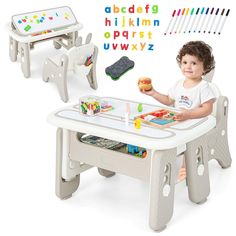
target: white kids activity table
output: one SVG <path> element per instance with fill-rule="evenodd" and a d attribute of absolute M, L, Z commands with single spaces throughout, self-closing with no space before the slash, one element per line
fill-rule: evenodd
<path fill-rule="evenodd" d="M 76 39 L 78 36 L 78 31 L 82 28 L 82 24 L 78 23 L 72 11 L 69 7 L 65 6 L 61 7 L 33 12 L 26 13 L 12 16 L 12 20 L 7 26 L 9 37 L 9 53 L 11 61 L 16 61 L 18 53 L 20 55 L 22 72 L 26 78 L 30 77 L 30 49 L 32 49 L 36 43 L 51 39 L 53 40 L 54 46 L 58 49 L 62 46 L 68 49 L 74 46 Z"/>
<path fill-rule="evenodd" d="M 133 119 L 140 114 L 137 110 L 138 103 L 114 98 L 100 98 L 101 100 L 106 101 L 115 108 L 114 109 L 94 116 L 88 116 L 84 115 L 79 112 L 79 106 L 72 106 L 57 110 L 48 116 L 48 122 L 58 127 L 57 136 L 56 191 L 57 196 L 62 199 L 70 197 L 78 188 L 80 180 L 80 173 L 94 166 L 98 168 L 100 174 L 107 177 L 114 175 L 116 172 L 150 182 L 150 208 L 149 223 L 151 228 L 158 231 L 163 229 L 172 217 L 173 212 L 176 166 L 176 155 L 184 153 L 186 163 L 189 197 L 190 200 L 196 203 L 201 203 L 205 201 L 210 192 L 209 175 L 208 170 L 209 150 L 208 139 L 214 140 L 208 136 L 216 126 L 216 118 L 212 115 L 200 119 L 188 120 L 177 124 L 168 128 L 160 129 L 146 124 L 142 124 L 140 129 L 136 129 L 133 123 Z M 128 154 L 102 148 L 81 142 L 81 137 L 85 134 L 89 134 L 120 142 L 147 148 L 147 156 L 144 158 L 137 158 Z M 153 105 L 143 104 L 143 109 L 142 113 L 147 113 L 162 108 Z M 130 115 L 128 125 L 125 121 L 124 117 L 127 101 L 130 106 Z M 227 164 L 221 164 L 225 167 L 229 166 L 231 162 L 230 156 Z M 214 144 L 217 144 L 216 138 Z"/>

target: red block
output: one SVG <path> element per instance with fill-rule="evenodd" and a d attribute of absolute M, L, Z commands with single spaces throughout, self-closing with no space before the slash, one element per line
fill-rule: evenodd
<path fill-rule="evenodd" d="M 152 115 L 157 117 L 161 117 L 162 116 L 162 112 L 158 111 L 154 112 L 153 111 Z"/>

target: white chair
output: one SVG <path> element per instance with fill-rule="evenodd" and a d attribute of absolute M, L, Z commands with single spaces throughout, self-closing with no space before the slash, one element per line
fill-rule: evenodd
<path fill-rule="evenodd" d="M 67 79 L 68 73 L 72 72 L 76 74 L 78 77 L 82 77 L 86 76 L 91 88 L 97 89 L 96 69 L 96 65 L 98 50 L 96 46 L 90 42 L 91 40 L 92 34 L 88 34 L 86 39 L 85 44 L 82 44 L 82 37 L 77 38 L 75 46 L 71 48 L 64 54 L 60 56 L 60 55 L 53 57 L 47 58 L 44 64 L 43 73 L 43 79 L 46 83 L 50 79 L 55 80 L 57 85 L 61 99 L 65 102 L 67 102 L 69 98 L 68 95 L 67 83 Z"/>
<path fill-rule="evenodd" d="M 216 127 L 208 133 L 207 138 L 208 150 L 209 156 L 209 160 L 213 159 L 217 160 L 221 167 L 223 168 L 227 168 L 231 166 L 232 159 L 231 158 L 228 145 L 228 134 L 227 130 L 228 110 L 229 102 L 227 97 L 226 96 L 222 96 L 219 89 L 215 84 L 211 83 L 210 84 L 210 85 L 216 96 L 216 102 L 214 103 L 212 116 L 213 114 L 216 118 Z"/>
<path fill-rule="evenodd" d="M 227 129 L 228 107 L 229 103 L 227 97 L 221 95 L 219 89 L 215 84 L 211 83 L 214 70 L 210 75 L 206 75 L 204 79 L 208 81 L 216 96 L 216 100 L 214 104 L 213 109 L 212 115 L 216 117 L 216 126 L 205 135 L 197 139 L 190 143 L 186 143 L 186 149 L 184 153 L 185 160 L 186 166 L 188 189 L 189 195 L 189 199 L 193 202 L 200 204 L 206 201 L 208 196 L 210 192 L 210 185 L 208 165 L 209 160 L 215 159 L 219 164 L 223 168 L 227 168 L 231 166 L 232 159 L 231 158 L 228 145 Z"/>
<path fill-rule="evenodd" d="M 207 139 L 209 156 L 209 160 L 214 159 L 216 159 L 222 168 L 227 168 L 231 166 L 232 159 L 231 158 L 228 145 L 227 121 L 228 119 L 228 108 L 229 102 L 227 97 L 226 96 L 222 96 L 220 90 L 217 86 L 217 85 L 211 82 L 213 78 L 215 70 L 214 69 L 204 76 L 204 80 L 208 81 L 216 97 L 216 100 L 213 106 L 213 110 L 212 115 L 216 117 L 216 127 L 207 135 Z"/>

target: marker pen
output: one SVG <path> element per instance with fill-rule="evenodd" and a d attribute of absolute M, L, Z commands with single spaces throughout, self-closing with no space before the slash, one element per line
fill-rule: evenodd
<path fill-rule="evenodd" d="M 203 7 L 200 14 L 196 25 L 195 28 L 194 32 L 198 31 L 197 30 L 197 26 L 198 27 L 202 16 L 204 12 L 204 9 L 206 8 Z"/>
<path fill-rule="evenodd" d="M 200 33 L 204 25 L 205 21 L 207 17 L 207 15 L 209 11 L 209 7 L 208 7 L 205 13 L 201 26 L 198 32 L 199 33 Z"/>
<path fill-rule="evenodd" d="M 179 9 L 177 15 L 176 15 L 174 23 L 170 32 L 171 35 L 178 19 L 179 14 L 180 16 L 181 9 Z"/>
<path fill-rule="evenodd" d="M 229 8 L 225 16 L 219 31 L 218 34 L 220 35 L 224 26 L 225 23 L 230 11 L 230 10 Z"/>
<path fill-rule="evenodd" d="M 214 11 L 214 8 L 212 8 L 210 14 L 208 18 L 208 20 L 205 27 L 204 34 L 206 32 L 211 18 Z"/>
<path fill-rule="evenodd" d="M 222 18 L 224 14 L 225 9 L 223 9 L 219 18 L 216 26 L 214 32 L 215 35 L 220 24 Z"/>
<path fill-rule="evenodd" d="M 188 21 L 185 28 L 184 33 L 187 32 L 187 29 L 190 23 L 192 16 L 194 12 L 194 8 L 193 7 L 190 13 Z"/>
<path fill-rule="evenodd" d="M 190 28 L 189 33 L 191 33 L 193 27 L 195 22 L 200 9 L 201 8 L 198 8 L 192 22 L 192 24 Z"/>
<path fill-rule="evenodd" d="M 178 29 L 181 23 L 185 10 L 185 8 L 183 8 L 181 15 L 179 18 L 179 19 L 175 32 L 176 34 L 178 31 Z"/>
<path fill-rule="evenodd" d="M 211 31 L 215 22 L 217 16 L 219 11 L 219 8 L 217 8 L 216 12 L 213 19 L 211 26 L 208 32 L 209 33 L 211 33 Z"/>
<path fill-rule="evenodd" d="M 181 33 L 183 27 L 187 17 L 189 11 L 189 7 L 186 11 L 184 18 L 184 19 L 180 28 L 179 33 Z"/>
<path fill-rule="evenodd" d="M 172 14 L 172 16 L 166 30 L 164 34 L 165 36 L 167 34 L 170 26 L 172 22 L 176 12 L 176 10 L 174 10 Z"/>

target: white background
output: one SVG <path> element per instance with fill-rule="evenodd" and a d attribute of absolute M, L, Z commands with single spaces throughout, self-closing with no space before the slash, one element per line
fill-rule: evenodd
<path fill-rule="evenodd" d="M 214 160 L 209 163 L 210 173 L 211 192 L 207 202 L 202 205 L 193 204 L 188 199 L 187 188 L 183 183 L 176 185 L 174 214 L 165 231 L 160 235 L 232 235 L 236 234 L 234 217 L 236 208 L 235 203 L 236 196 L 235 183 L 236 176 L 234 159 L 235 153 L 234 145 L 236 137 L 235 120 L 236 95 L 235 90 L 235 14 L 232 1 L 208 0 L 204 1 L 170 0 L 148 1 L 137 0 L 130 2 L 144 7 L 149 1 L 159 5 L 160 28 L 153 29 L 155 52 L 113 51 L 104 52 L 103 48 L 104 19 L 106 15 L 103 10 L 105 6 L 111 6 L 115 1 L 51 0 L 32 1 L 26 0 L 16 1 L 10 0 L 4 2 L 0 17 L 0 32 L 1 38 L 0 51 L 1 85 L 1 110 L 0 135 L 1 139 L 0 170 L 0 235 L 92 235 L 96 234 L 111 235 L 150 235 L 154 233 L 148 226 L 148 204 L 149 184 L 144 182 L 118 174 L 110 179 L 106 179 L 100 176 L 94 168 L 82 174 L 79 188 L 72 198 L 61 202 L 54 194 L 55 168 L 55 138 L 56 128 L 46 122 L 47 115 L 52 111 L 66 105 L 60 100 L 56 87 L 52 82 L 44 83 L 41 76 L 43 62 L 47 56 L 54 55 L 61 52 L 53 49 L 51 41 L 37 45 L 31 53 L 31 61 L 32 77 L 26 80 L 21 71 L 19 62 L 11 62 L 8 55 L 8 36 L 4 25 L 10 21 L 12 15 L 66 5 L 70 6 L 78 20 L 85 25 L 80 35 L 85 35 L 89 32 L 93 33 L 93 41 L 99 48 L 97 71 L 98 83 L 98 91 L 93 91 L 85 80 L 72 77 L 69 81 L 70 104 L 76 103 L 81 95 L 92 94 L 125 98 L 157 104 L 154 100 L 140 93 L 137 88 L 137 81 L 139 77 L 144 75 L 152 78 L 154 87 L 164 93 L 178 79 L 182 78 L 175 60 L 179 48 L 186 42 L 190 40 L 203 40 L 212 46 L 216 62 L 216 69 L 214 81 L 220 88 L 223 95 L 228 96 L 230 102 L 228 132 L 230 149 L 233 162 L 231 168 L 223 170 Z M 165 37 L 163 33 L 174 9 L 184 7 L 209 7 L 230 8 L 231 11 L 221 35 L 181 34 Z M 113 63 L 125 54 L 135 61 L 135 67 L 116 82 L 111 80 L 104 72 L 105 68 Z M 120 7 L 124 2 L 129 5 L 127 1 L 116 1 Z"/>

